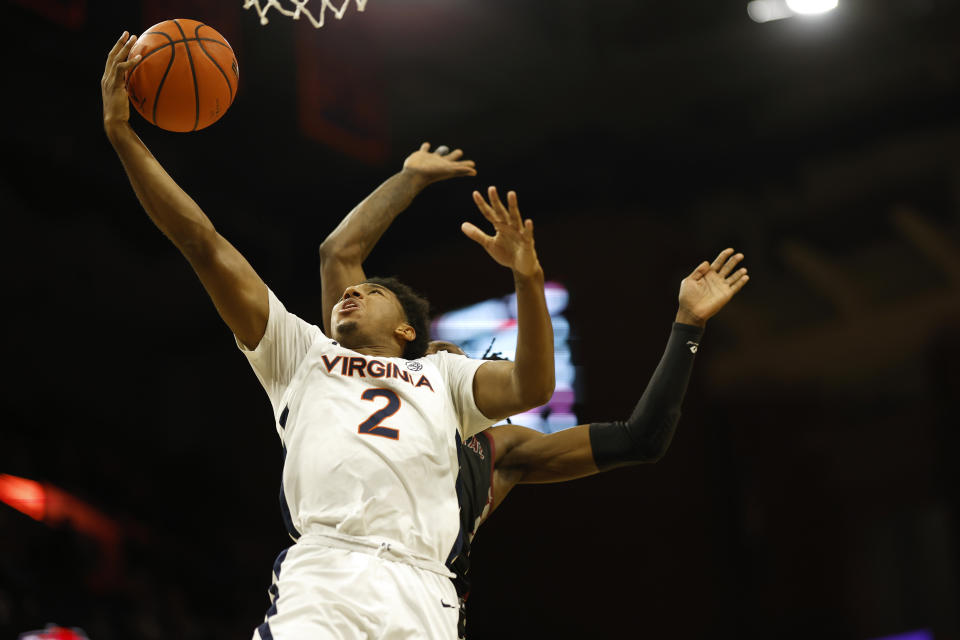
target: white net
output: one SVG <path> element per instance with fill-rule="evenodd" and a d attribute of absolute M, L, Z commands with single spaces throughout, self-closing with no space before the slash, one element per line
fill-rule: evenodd
<path fill-rule="evenodd" d="M 244 0 L 244 9 L 254 8 L 259 15 L 261 24 L 268 24 L 268 13 L 272 9 L 281 14 L 296 20 L 303 16 L 307 18 L 316 28 L 322 27 L 328 10 L 337 20 L 341 19 L 352 1 L 356 4 L 357 11 L 363 11 L 368 0 L 342 0 L 339 6 L 330 0 L 312 0 L 312 10 L 306 5 L 311 4 L 311 0 Z"/>

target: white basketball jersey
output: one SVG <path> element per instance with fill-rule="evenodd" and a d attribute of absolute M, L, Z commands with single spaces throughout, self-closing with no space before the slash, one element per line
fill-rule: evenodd
<path fill-rule="evenodd" d="M 458 464 L 456 434 L 463 440 L 493 424 L 476 407 L 472 390 L 473 374 L 485 362 L 443 352 L 416 360 L 366 356 L 340 346 L 318 328 L 289 313 L 270 290 L 269 315 L 265 336 L 253 351 L 241 347 L 270 398 L 285 453 L 281 507 L 292 537 L 320 532 L 376 544 L 385 542 L 420 557 L 443 563 L 455 541 L 459 526 L 455 483 Z"/>

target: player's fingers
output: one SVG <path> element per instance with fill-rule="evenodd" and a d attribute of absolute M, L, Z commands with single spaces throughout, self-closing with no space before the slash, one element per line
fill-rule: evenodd
<path fill-rule="evenodd" d="M 516 192 L 512 190 L 508 192 L 507 197 L 508 210 L 510 215 L 510 219 L 513 224 L 518 227 L 526 226 L 520 215 L 517 196 Z"/>
<path fill-rule="evenodd" d="M 125 30 L 118 40 L 111 49 L 108 54 L 107 60 L 108 64 L 114 59 L 118 52 L 125 42 L 129 36 L 128 32 Z"/>
<path fill-rule="evenodd" d="M 141 60 L 142 56 L 138 54 L 130 59 L 117 65 L 117 71 L 120 73 L 125 73 L 129 69 L 137 64 Z"/>
<path fill-rule="evenodd" d="M 477 175 L 476 169 L 470 166 L 462 166 L 457 169 L 457 174 L 463 176 L 473 176 Z"/>
<path fill-rule="evenodd" d="M 429 151 L 430 147 L 430 143 L 428 142 L 423 142 L 418 150 L 423 151 Z"/>
<path fill-rule="evenodd" d="M 703 261 L 698 267 L 694 269 L 688 277 L 690 279 L 695 281 L 699 280 L 710 270 L 711 266 L 709 262 Z"/>
<path fill-rule="evenodd" d="M 492 242 L 494 238 L 485 233 L 470 222 L 463 222 L 461 226 L 461 230 L 467 237 L 476 242 L 485 248 L 487 247 L 488 243 Z"/>
<path fill-rule="evenodd" d="M 433 152 L 434 154 L 442 156 L 446 156 L 451 151 L 447 145 L 438 145 Z"/>
<path fill-rule="evenodd" d="M 728 285 L 732 285 L 747 274 L 747 268 L 742 268 L 727 277 L 725 281 Z"/>
<path fill-rule="evenodd" d="M 131 35 L 123 45 L 116 55 L 117 62 L 126 60 L 129 55 L 130 51 L 136 42 L 138 38 L 136 35 Z"/>
<path fill-rule="evenodd" d="M 728 258 L 718 272 L 721 277 L 727 277 L 743 259 L 745 255 L 738 253 Z"/>
<path fill-rule="evenodd" d="M 113 77 L 115 74 L 117 61 L 124 59 L 123 53 L 123 49 L 126 43 L 129 39 L 130 35 L 125 31 L 120 39 L 113 47 L 109 53 L 106 61 L 104 75 L 104 80 Z"/>
<path fill-rule="evenodd" d="M 738 279 L 731 287 L 732 294 L 735 294 L 741 290 L 749 280 L 749 275 L 744 275 Z"/>
<path fill-rule="evenodd" d="M 499 197 L 499 195 L 495 186 L 490 186 L 488 189 L 488 199 L 492 208 L 495 212 L 499 220 L 503 222 L 507 222 L 509 214 L 503 204 Z"/>
<path fill-rule="evenodd" d="M 459 160 L 463 155 L 463 150 L 458 148 L 452 151 L 446 152 L 443 154 L 445 158 L 454 161 Z"/>
<path fill-rule="evenodd" d="M 475 203 L 483 216 L 489 221 L 496 224 L 499 220 L 496 213 L 490 205 L 484 200 L 482 195 L 478 191 L 474 191 L 472 195 Z"/>
<path fill-rule="evenodd" d="M 508 213 L 499 197 L 496 187 L 490 186 L 487 191 L 487 200 L 491 216 L 490 220 L 497 225 L 504 225 L 508 224 Z"/>
<path fill-rule="evenodd" d="M 115 55 L 114 60 L 114 70 L 119 76 L 119 65 L 126 61 L 133 46 L 137 40 L 137 36 L 131 35 Z"/>
<path fill-rule="evenodd" d="M 711 265 L 711 269 L 718 271 L 730 255 L 734 254 L 734 249 L 728 248 L 722 251 L 713 262 Z"/>

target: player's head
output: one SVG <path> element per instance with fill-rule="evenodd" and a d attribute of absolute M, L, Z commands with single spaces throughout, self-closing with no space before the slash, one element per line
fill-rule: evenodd
<path fill-rule="evenodd" d="M 402 357 L 409 359 L 419 358 L 425 354 L 429 338 L 429 305 L 426 299 L 395 278 L 371 278 L 364 282 L 347 288 L 333 309 L 332 318 L 332 337 L 347 348 L 358 348 L 369 345 L 396 344 Z"/>
<path fill-rule="evenodd" d="M 457 344 L 448 341 L 436 340 L 434 341 L 430 341 L 427 347 L 426 352 L 427 355 L 433 354 L 441 351 L 445 351 L 459 355 L 467 355 Z"/>

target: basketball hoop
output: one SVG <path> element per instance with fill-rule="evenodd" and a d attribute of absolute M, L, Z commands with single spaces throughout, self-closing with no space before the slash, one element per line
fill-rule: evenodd
<path fill-rule="evenodd" d="M 341 20 L 352 0 L 342 0 L 339 7 L 331 0 L 313 0 L 314 9 L 313 13 L 307 6 L 312 0 L 244 0 L 244 9 L 254 8 L 259 15 L 261 24 L 265 25 L 269 22 L 267 15 L 271 8 L 283 15 L 298 20 L 303 15 L 317 28 L 322 28 L 328 9 L 336 19 Z M 366 6 L 367 0 L 354 0 L 358 11 L 362 12 Z"/>

